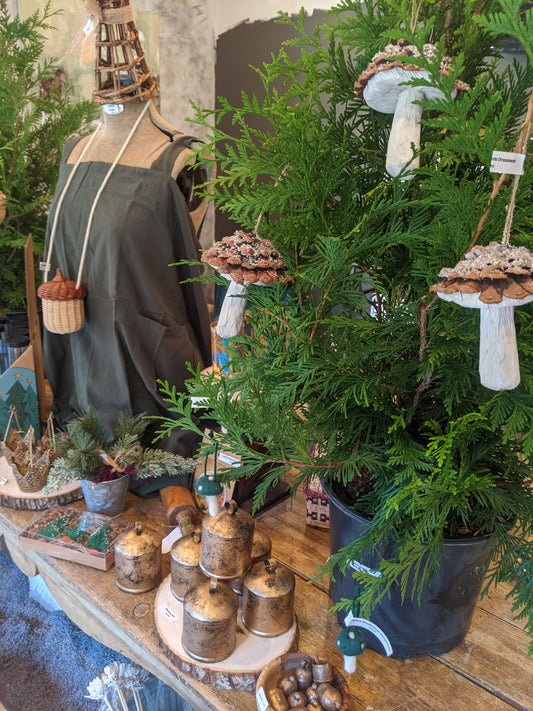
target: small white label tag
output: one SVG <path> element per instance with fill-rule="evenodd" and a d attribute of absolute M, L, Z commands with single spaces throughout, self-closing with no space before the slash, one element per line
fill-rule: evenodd
<path fill-rule="evenodd" d="M 92 18 L 89 18 L 83 29 L 84 34 L 87 35 L 94 29 L 94 24 Z"/>
<path fill-rule="evenodd" d="M 181 538 L 182 534 L 179 525 L 169 534 L 162 540 L 162 555 L 170 551 L 174 542 Z"/>
<path fill-rule="evenodd" d="M 493 172 L 503 174 L 522 175 L 524 172 L 525 154 L 498 151 L 494 151 L 491 158 L 490 171 Z"/>
<path fill-rule="evenodd" d="M 49 266 L 47 262 L 42 261 L 42 262 L 39 263 L 39 270 L 43 271 L 47 269 L 48 265 Z"/>
<path fill-rule="evenodd" d="M 111 115 L 119 114 L 120 113 L 124 111 L 124 105 L 122 104 L 104 104 L 103 106 L 103 110 L 106 114 Z"/>
<path fill-rule="evenodd" d="M 167 606 L 165 606 L 163 610 L 163 614 L 169 621 L 174 622 L 178 620 L 179 619 L 177 615 Z"/>
<path fill-rule="evenodd" d="M 7 479 L 0 475 L 0 486 L 7 484 Z"/>
<path fill-rule="evenodd" d="M 269 708 L 269 704 L 263 687 L 260 687 L 256 693 L 256 700 L 259 711 L 265 711 Z"/>
<path fill-rule="evenodd" d="M 383 646 L 387 656 L 391 655 L 393 651 L 391 643 L 386 635 L 380 627 L 366 619 L 355 617 L 352 612 L 349 612 L 344 621 L 345 627 L 354 626 L 359 627 L 367 630 L 376 636 Z"/>
<path fill-rule="evenodd" d="M 222 451 L 218 453 L 218 459 L 222 462 L 230 465 L 233 467 L 241 467 L 241 461 L 239 457 Z"/>
<path fill-rule="evenodd" d="M 372 569 L 367 566 L 356 560 L 352 560 L 350 563 L 350 567 L 356 571 L 366 573 L 374 577 L 382 577 L 382 573 L 378 570 Z"/>

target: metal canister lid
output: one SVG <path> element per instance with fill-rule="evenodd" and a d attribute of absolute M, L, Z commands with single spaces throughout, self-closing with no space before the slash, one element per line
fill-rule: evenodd
<path fill-rule="evenodd" d="M 238 508 L 236 503 L 232 500 L 223 507 L 215 517 L 208 516 L 204 517 L 202 523 L 203 528 L 212 535 L 225 540 L 236 540 L 245 539 L 253 535 L 254 521 L 250 514 L 242 509 Z"/>
<path fill-rule="evenodd" d="M 252 565 L 269 557 L 271 552 L 271 540 L 267 534 L 254 528 L 252 543 L 251 557 Z"/>
<path fill-rule="evenodd" d="M 118 536 L 114 545 L 115 554 L 118 554 L 128 558 L 135 558 L 147 555 L 152 555 L 161 545 L 161 537 L 157 532 L 150 528 L 143 528 L 142 523 L 137 521 L 132 529 L 128 529 Z"/>
<path fill-rule="evenodd" d="M 203 623 L 220 622 L 231 618 L 237 613 L 238 605 L 238 597 L 224 582 L 212 579 L 191 589 L 185 594 L 184 601 L 184 608 L 189 615 L 196 620 Z"/>
<path fill-rule="evenodd" d="M 170 554 L 172 560 L 186 567 L 195 567 L 199 564 L 201 549 L 201 533 L 198 529 L 194 529 L 190 534 L 184 536 L 176 541 L 171 548 Z"/>
<path fill-rule="evenodd" d="M 289 569 L 272 559 L 257 562 L 244 577 L 244 586 L 251 593 L 261 598 L 278 598 L 289 594 L 294 590 L 295 584 L 295 576 Z"/>

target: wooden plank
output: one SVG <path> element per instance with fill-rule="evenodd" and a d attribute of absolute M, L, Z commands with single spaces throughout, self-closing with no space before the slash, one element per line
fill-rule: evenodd
<path fill-rule="evenodd" d="M 38 315 L 34 266 L 34 259 L 32 241 L 31 235 L 29 235 L 26 242 L 24 254 L 25 266 L 25 277 L 29 333 L 30 343 L 33 349 L 33 357 L 37 391 L 39 411 L 39 419 L 43 426 L 47 420 L 51 405 L 51 401 L 48 395 L 44 374 L 42 344 L 39 317 Z"/>

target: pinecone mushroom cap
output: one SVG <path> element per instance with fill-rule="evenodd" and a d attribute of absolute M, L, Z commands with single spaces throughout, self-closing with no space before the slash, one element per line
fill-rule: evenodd
<path fill-rule="evenodd" d="M 267 284 L 277 281 L 289 280 L 285 273 L 287 267 L 280 255 L 269 240 L 260 238 L 257 234 L 248 233 L 242 230 L 236 230 L 234 234 L 214 243 L 211 247 L 202 254 L 201 261 L 210 265 L 223 275 L 228 277 L 239 284 L 249 284 L 256 283 Z"/>

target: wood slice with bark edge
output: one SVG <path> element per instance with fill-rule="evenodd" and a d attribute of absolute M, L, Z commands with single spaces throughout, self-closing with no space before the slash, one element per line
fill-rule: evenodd
<path fill-rule="evenodd" d="M 0 486 L 0 505 L 16 509 L 37 511 L 46 509 L 56 505 L 67 505 L 83 497 L 79 480 L 77 480 L 62 488 L 52 494 L 45 495 L 38 491 L 33 493 L 25 492 L 21 491 L 16 481 L 12 470 L 4 456 L 0 455 L 0 475 L 7 480 L 6 484 Z"/>
<path fill-rule="evenodd" d="M 235 652 L 223 661 L 211 664 L 195 660 L 184 651 L 180 641 L 183 623 L 183 604 L 172 595 L 170 588 L 170 576 L 166 576 L 157 592 L 154 605 L 154 618 L 156 634 L 160 647 L 166 656 L 180 671 L 205 684 L 221 689 L 229 689 L 253 692 L 258 677 L 265 665 L 278 656 L 298 647 L 298 622 L 295 614 L 295 622 L 289 631 L 278 637 L 260 637 L 247 631 L 239 620 L 238 627 L 238 634 L 246 635 L 247 640 L 254 643 L 254 657 L 248 664 L 234 664 L 235 656 L 242 644 L 238 642 Z M 177 619 L 172 620 L 165 613 L 167 606 Z M 249 659 L 252 645 L 248 644 L 247 649 Z"/>

